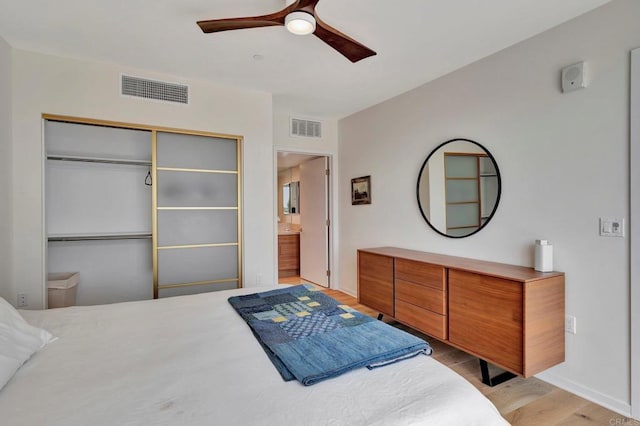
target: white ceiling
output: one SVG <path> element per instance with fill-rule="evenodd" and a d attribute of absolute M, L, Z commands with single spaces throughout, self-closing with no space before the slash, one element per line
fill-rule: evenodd
<path fill-rule="evenodd" d="M 321 0 L 316 11 L 323 21 L 376 51 L 378 55 L 353 64 L 314 36 L 294 36 L 280 26 L 203 34 L 195 22 L 199 20 L 262 15 L 282 9 L 286 0 L 0 0 L 0 35 L 15 48 L 113 63 L 186 78 L 207 80 L 214 83 L 273 93 L 275 110 L 313 117 L 343 117 L 409 90 L 604 4 L 611 0 Z M 254 60 L 254 55 L 262 55 L 262 60 Z"/>

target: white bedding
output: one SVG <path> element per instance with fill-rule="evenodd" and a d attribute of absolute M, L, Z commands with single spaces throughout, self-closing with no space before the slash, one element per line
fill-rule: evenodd
<path fill-rule="evenodd" d="M 246 324 L 226 301 L 232 295 L 267 290 L 252 288 L 139 302 L 38 311 L 19 311 L 30 323 L 48 330 L 59 338 L 39 352 L 23 366 L 0 393 L 0 422 L 4 425 L 274 425 L 507 425 L 490 401 L 459 375 L 430 357 L 420 356 L 375 370 L 361 369 L 309 387 L 296 382 L 284 382 L 259 345 Z"/>

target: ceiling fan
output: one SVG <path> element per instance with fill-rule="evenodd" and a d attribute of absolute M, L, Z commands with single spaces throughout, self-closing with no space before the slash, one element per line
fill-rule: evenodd
<path fill-rule="evenodd" d="M 291 33 L 303 35 L 312 33 L 354 63 L 371 56 L 377 53 L 323 22 L 317 15 L 315 9 L 319 0 L 287 0 L 287 6 L 283 9 L 272 14 L 252 17 L 221 19 L 198 21 L 197 23 L 204 33 L 210 33 L 230 30 L 284 25 Z"/>

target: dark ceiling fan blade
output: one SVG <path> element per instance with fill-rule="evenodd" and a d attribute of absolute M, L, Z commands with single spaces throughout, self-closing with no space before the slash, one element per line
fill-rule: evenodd
<path fill-rule="evenodd" d="M 314 33 L 316 36 L 354 63 L 371 56 L 376 55 L 376 52 L 356 41 L 325 23 L 314 13 L 316 21 L 316 29 Z"/>
<path fill-rule="evenodd" d="M 208 20 L 198 21 L 197 23 L 204 33 L 210 33 L 230 30 L 262 27 L 284 25 L 285 18 L 289 13 L 298 9 L 302 2 L 304 7 L 310 1 L 298 0 L 280 11 L 271 14 L 253 17 L 249 17 L 222 19 Z"/>
<path fill-rule="evenodd" d="M 204 33 L 211 33 L 238 29 L 255 28 L 271 26 L 284 25 L 284 17 L 280 23 L 278 20 L 267 20 L 262 17 L 254 17 L 250 18 L 237 18 L 202 21 L 198 21 L 197 23 Z"/>

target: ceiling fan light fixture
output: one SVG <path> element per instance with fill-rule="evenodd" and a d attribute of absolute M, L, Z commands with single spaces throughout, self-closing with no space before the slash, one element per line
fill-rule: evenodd
<path fill-rule="evenodd" d="M 304 12 L 299 11 L 295 11 L 288 14 L 285 18 L 285 25 L 288 31 L 294 34 L 299 35 L 306 35 L 311 34 L 315 31 L 316 27 L 316 20 L 311 14 Z"/>

